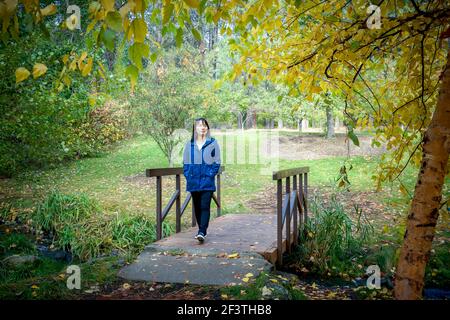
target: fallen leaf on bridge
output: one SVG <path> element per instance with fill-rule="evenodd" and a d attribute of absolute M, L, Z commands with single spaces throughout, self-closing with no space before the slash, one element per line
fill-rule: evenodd
<path fill-rule="evenodd" d="M 229 260 L 230 259 L 237 258 L 239 257 L 239 253 L 235 253 L 228 255 Z"/>

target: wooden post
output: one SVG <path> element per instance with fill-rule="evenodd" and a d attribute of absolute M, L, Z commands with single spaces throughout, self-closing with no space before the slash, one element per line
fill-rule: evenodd
<path fill-rule="evenodd" d="M 218 218 L 221 214 L 221 204 L 220 181 L 220 174 L 218 174 L 217 177 L 217 200 L 218 204 L 217 209 L 217 216 Z"/>
<path fill-rule="evenodd" d="M 162 216 L 161 218 L 162 210 L 162 179 L 161 175 L 156 177 L 157 191 L 156 197 L 157 199 L 156 213 L 157 231 L 157 240 L 160 240 L 162 237 Z"/>
<path fill-rule="evenodd" d="M 307 216 L 308 210 L 307 205 L 308 207 L 308 173 L 306 173 L 304 174 L 305 178 L 304 187 L 305 200 L 304 207 L 304 222 L 306 226 L 307 220 Z"/>
<path fill-rule="evenodd" d="M 282 264 L 282 254 L 283 256 L 282 247 L 282 180 L 278 178 L 277 183 L 277 257 L 277 264 L 280 265 Z"/>
<path fill-rule="evenodd" d="M 291 220 L 290 205 L 290 201 L 292 201 L 290 198 L 290 177 L 286 177 L 286 195 L 287 199 L 286 218 L 285 222 L 286 226 L 286 250 L 289 254 L 291 251 L 291 233 L 290 229 Z"/>
<path fill-rule="evenodd" d="M 303 174 L 299 174 L 299 198 L 300 204 L 304 209 L 303 196 L 304 192 L 303 187 Z M 300 217 L 301 221 L 301 227 L 303 233 L 305 226 L 304 222 L 305 223 L 304 217 Z M 303 211 L 304 213 L 304 210 Z"/>
<path fill-rule="evenodd" d="M 298 232 L 297 213 L 297 203 L 294 203 L 293 220 L 293 229 L 294 227 L 293 234 L 294 238 L 293 240 L 293 244 L 296 245 L 298 244 Z M 295 191 L 295 196 L 298 197 L 297 188 L 297 175 L 294 175 L 293 178 L 293 191 Z"/>
<path fill-rule="evenodd" d="M 178 192 L 178 196 L 176 200 L 176 233 L 179 233 L 181 230 L 181 193 L 180 180 L 180 176 L 178 173 L 176 176 L 176 191 Z"/>

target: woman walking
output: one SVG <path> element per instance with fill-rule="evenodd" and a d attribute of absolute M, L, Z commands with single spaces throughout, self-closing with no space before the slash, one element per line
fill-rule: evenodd
<path fill-rule="evenodd" d="M 184 176 L 186 177 L 186 191 L 190 192 L 192 197 L 198 229 L 195 239 L 202 243 L 207 235 L 207 231 L 210 218 L 210 209 L 211 199 L 214 191 L 216 191 L 215 178 L 219 171 L 221 162 L 220 157 L 220 149 L 216 139 L 210 136 L 210 130 L 208 122 L 205 118 L 196 118 L 193 125 L 191 139 L 185 144 L 183 159 Z"/>

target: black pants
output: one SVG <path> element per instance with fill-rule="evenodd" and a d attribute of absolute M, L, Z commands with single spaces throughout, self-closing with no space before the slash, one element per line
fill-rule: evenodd
<path fill-rule="evenodd" d="M 195 213 L 197 224 L 199 228 L 199 232 L 202 232 L 205 236 L 207 233 L 207 229 L 209 224 L 210 216 L 210 207 L 213 191 L 198 191 L 194 192 L 191 192 Z"/>

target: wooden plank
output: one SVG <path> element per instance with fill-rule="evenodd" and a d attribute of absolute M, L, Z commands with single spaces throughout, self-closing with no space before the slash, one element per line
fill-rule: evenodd
<path fill-rule="evenodd" d="M 176 231 L 177 233 L 181 231 L 181 210 L 180 212 L 181 196 L 180 197 L 181 192 L 180 175 L 176 175 L 176 191 L 177 189 L 178 196 L 176 199 Z"/>
<path fill-rule="evenodd" d="M 290 202 L 291 195 L 290 192 L 290 177 L 285 178 L 286 184 L 286 193 L 288 200 L 286 206 L 287 206 L 286 215 L 286 224 L 285 222 L 286 228 L 287 250 L 288 254 L 292 251 L 290 250 L 291 246 L 291 238 L 290 231 L 291 217 Z"/>
<path fill-rule="evenodd" d="M 281 249 L 282 241 L 282 189 L 282 180 L 278 178 L 277 183 L 277 227 L 276 225 L 277 231 L 277 250 L 278 248 L 277 256 L 277 260 L 280 265 L 282 262 L 282 247 Z"/>
<path fill-rule="evenodd" d="M 162 207 L 162 177 L 158 176 L 156 181 L 157 187 L 156 197 L 157 199 L 156 214 L 156 218 L 157 226 L 156 224 L 157 232 L 157 240 L 161 239 L 162 237 L 162 219 L 161 215 Z"/>
<path fill-rule="evenodd" d="M 158 168 L 146 169 L 146 176 L 149 177 L 163 176 L 172 175 L 183 175 L 184 177 L 184 172 L 183 167 L 175 167 L 173 168 Z M 218 174 L 222 173 L 225 169 L 225 167 L 221 166 L 219 170 Z"/>
<path fill-rule="evenodd" d="M 281 179 L 295 175 L 302 174 L 309 172 L 309 167 L 301 167 L 297 168 L 294 168 L 282 170 L 274 172 L 273 173 L 273 180 L 277 180 Z"/>

